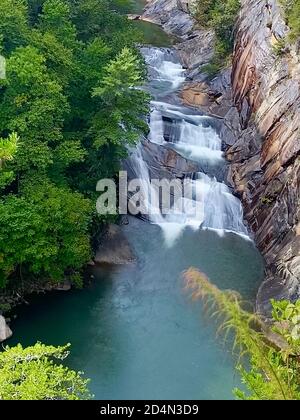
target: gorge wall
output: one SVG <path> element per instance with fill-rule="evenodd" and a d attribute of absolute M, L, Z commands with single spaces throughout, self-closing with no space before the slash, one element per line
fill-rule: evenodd
<path fill-rule="evenodd" d="M 232 81 L 233 101 L 239 112 L 240 118 L 240 131 L 236 143 L 228 150 L 227 155 L 231 163 L 231 178 L 244 203 L 245 216 L 255 234 L 256 242 L 266 261 L 266 279 L 259 291 L 257 300 L 258 310 L 263 313 L 268 311 L 270 298 L 285 298 L 294 299 L 300 296 L 300 203 L 299 199 L 300 167 L 299 153 L 300 149 L 300 74 L 299 53 L 294 45 L 288 45 L 279 55 L 276 50 L 289 31 L 283 19 L 283 13 L 277 0 L 242 0 L 242 6 L 236 29 L 232 73 Z"/>
<path fill-rule="evenodd" d="M 282 50 L 278 49 L 282 40 L 288 35 L 289 29 L 285 24 L 278 0 L 241 0 L 241 9 L 235 30 L 235 44 L 232 69 L 227 69 L 209 83 L 201 72 L 201 66 L 209 61 L 213 54 L 214 37 L 212 32 L 199 28 L 190 13 L 193 1 L 185 0 L 156 0 L 148 2 L 143 18 L 162 25 L 166 31 L 179 37 L 181 41 L 176 47 L 183 62 L 187 68 L 190 81 L 183 89 L 182 96 L 184 102 L 216 116 L 222 120 L 221 134 L 227 149 L 227 155 L 230 165 L 228 180 L 241 198 L 244 205 L 245 216 L 255 236 L 256 242 L 265 259 L 266 265 L 266 278 L 258 293 L 257 306 L 261 313 L 268 314 L 270 298 L 280 299 L 284 298 L 295 299 L 300 296 L 300 203 L 299 199 L 300 167 L 299 153 L 300 149 L 300 75 L 299 52 L 295 45 L 288 45 Z"/>

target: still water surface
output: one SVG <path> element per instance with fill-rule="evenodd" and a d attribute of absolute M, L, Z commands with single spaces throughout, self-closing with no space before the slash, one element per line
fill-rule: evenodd
<path fill-rule="evenodd" d="M 246 297 L 253 297 L 263 274 L 261 258 L 252 243 L 234 234 L 228 234 L 222 239 L 213 231 L 194 231 L 188 228 L 172 248 L 165 248 L 162 230 L 157 226 L 132 218 L 124 230 L 138 257 L 138 263 L 131 267 L 113 269 L 96 269 L 94 282 L 84 290 L 65 293 L 61 292 L 33 299 L 30 306 L 22 308 L 17 319 L 13 324 L 14 336 L 9 344 L 21 343 L 27 345 L 38 341 L 54 344 L 72 343 L 72 353 L 67 363 L 73 368 L 85 371 L 86 376 L 91 378 L 90 388 L 98 399 L 232 399 L 232 388 L 238 383 L 230 351 L 216 337 L 216 330 L 202 312 L 200 303 L 192 302 L 185 291 L 181 272 L 191 265 L 200 268 L 220 287 L 237 289 Z"/>

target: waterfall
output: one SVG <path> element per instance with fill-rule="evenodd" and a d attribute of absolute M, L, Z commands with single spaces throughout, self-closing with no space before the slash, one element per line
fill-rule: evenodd
<path fill-rule="evenodd" d="M 142 153 L 142 146 L 140 142 L 132 152 L 127 162 L 127 166 L 131 168 L 132 172 L 140 181 L 140 194 L 143 199 L 143 208 L 142 215 L 146 215 L 150 222 L 157 224 L 162 224 L 164 221 L 159 205 L 159 198 L 155 193 L 153 186 L 151 184 L 149 170 L 146 163 L 143 158 Z"/>
<path fill-rule="evenodd" d="M 151 91 L 151 84 L 153 88 L 156 84 L 159 89 L 164 88 L 164 93 L 168 90 L 175 90 L 185 81 L 184 70 L 178 60 L 174 54 L 172 50 L 166 49 L 165 50 L 157 48 L 145 47 L 140 49 L 145 58 L 145 61 L 148 67 L 148 72 L 150 76 L 151 80 L 149 87 Z"/>
<path fill-rule="evenodd" d="M 222 159 L 223 154 L 221 148 L 221 139 L 213 128 L 209 124 L 209 117 L 203 116 L 197 116 L 183 113 L 184 107 L 174 106 L 162 102 L 152 101 L 151 103 L 152 109 L 149 126 L 150 126 L 150 133 L 149 137 L 150 141 L 160 144 L 167 142 L 172 143 L 175 149 L 185 156 L 194 160 L 208 160 L 217 161 Z"/>
<path fill-rule="evenodd" d="M 196 188 L 202 191 L 204 212 L 203 228 L 211 228 L 230 231 L 240 233 L 247 235 L 247 230 L 243 222 L 243 209 L 240 200 L 231 193 L 230 190 L 226 184 L 219 182 L 215 179 L 201 173 L 197 173 L 197 178 L 195 182 L 197 186 Z"/>
<path fill-rule="evenodd" d="M 189 197 L 181 196 L 174 202 L 170 212 L 163 215 L 156 190 L 156 196 L 151 182 L 149 170 L 143 158 L 142 150 L 143 146 L 139 144 L 130 157 L 130 164 L 136 177 L 141 178 L 143 195 L 150 222 L 157 224 L 162 228 L 167 245 L 171 246 L 187 226 L 196 230 L 200 228 L 216 230 L 220 234 L 230 231 L 248 238 L 247 229 L 243 222 L 243 211 L 239 199 L 233 195 L 227 185 L 214 177 L 212 169 L 216 164 L 226 166 L 222 151 L 222 142 L 214 126 L 214 119 L 210 117 L 196 114 L 195 110 L 173 103 L 174 99 L 169 95 L 176 94 L 176 90 L 184 81 L 184 70 L 173 52 L 168 49 L 148 48 L 141 48 L 149 69 L 149 79 L 148 88 L 155 99 L 151 103 L 151 113 L 149 123 L 150 132 L 148 138 L 150 142 L 169 147 L 174 149 L 184 157 L 200 163 L 204 162 L 208 168 L 207 173 L 197 172 L 187 175 L 184 181 L 190 188 L 192 193 Z"/>

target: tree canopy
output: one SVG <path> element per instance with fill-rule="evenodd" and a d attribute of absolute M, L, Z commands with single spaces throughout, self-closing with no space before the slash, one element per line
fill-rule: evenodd
<path fill-rule="evenodd" d="M 20 344 L 12 348 L 6 346 L 0 354 L 0 400 L 86 400 L 92 397 L 87 388 L 88 380 L 84 379 L 81 372 L 76 372 L 63 365 L 62 362 L 69 354 L 69 345 L 60 347 L 48 346 L 38 343 L 33 346 L 23 348 Z"/>
<path fill-rule="evenodd" d="M 145 130 L 144 115 L 148 110 L 148 96 L 137 88 L 142 85 L 145 74 L 144 63 L 135 45 L 141 39 L 132 22 L 115 11 L 115 5 L 108 0 L 3 0 L 0 9 L 0 53 L 6 60 L 6 78 L 0 81 L 0 287 L 7 287 L 12 279 L 27 280 L 60 282 L 66 277 L 78 281 L 82 267 L 92 256 L 90 226 L 106 221 L 95 215 L 96 183 L 103 177 L 115 177 L 122 157 L 126 155 L 127 145 L 137 141 L 141 133 Z"/>

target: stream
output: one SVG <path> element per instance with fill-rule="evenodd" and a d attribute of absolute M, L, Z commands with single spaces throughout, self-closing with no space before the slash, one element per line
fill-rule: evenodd
<path fill-rule="evenodd" d="M 125 266 L 88 268 L 95 278 L 86 288 L 65 293 L 53 292 L 46 295 L 30 297 L 30 305 L 18 308 L 18 317 L 12 324 L 14 335 L 7 343 L 12 345 L 18 342 L 27 345 L 40 341 L 49 344 L 60 345 L 70 342 L 72 346 L 67 365 L 83 372 L 91 379 L 90 388 L 96 399 L 196 399 L 200 400 L 233 399 L 232 389 L 240 383 L 230 348 L 216 336 L 216 326 L 204 315 L 200 302 L 194 302 L 184 288 L 182 272 L 191 266 L 199 268 L 219 287 L 238 290 L 245 299 L 254 300 L 257 289 L 263 278 L 263 263 L 244 223 L 241 203 L 225 183 L 226 163 L 222 153 L 222 145 L 214 119 L 182 106 L 177 94 L 185 79 L 184 70 L 172 49 L 153 47 L 141 48 L 150 72 L 147 88 L 153 96 L 149 121 L 150 132 L 147 141 L 159 147 L 169 148 L 199 165 L 199 170 L 187 175 L 196 190 L 200 190 L 201 213 L 193 218 L 188 210 L 197 203 L 192 199 L 180 214 L 166 216 L 159 212 L 146 221 L 129 216 L 129 224 L 121 226 L 137 257 L 137 264 Z M 144 145 L 140 144 L 130 155 L 127 163 L 135 175 L 142 178 L 145 186 L 149 186 L 151 176 L 145 157 Z"/>

